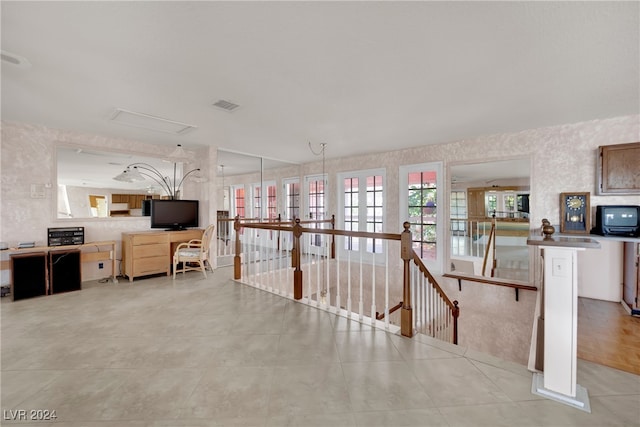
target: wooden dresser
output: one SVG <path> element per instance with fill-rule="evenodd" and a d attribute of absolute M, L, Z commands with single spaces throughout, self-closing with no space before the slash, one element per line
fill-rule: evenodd
<path fill-rule="evenodd" d="M 203 229 L 188 229 L 190 230 L 172 231 L 157 231 L 122 233 L 122 245 L 123 273 L 131 282 L 136 277 L 162 273 L 170 276 L 172 264 L 172 257 L 176 247 L 179 243 L 186 242 L 192 239 L 200 239 L 203 233 Z"/>

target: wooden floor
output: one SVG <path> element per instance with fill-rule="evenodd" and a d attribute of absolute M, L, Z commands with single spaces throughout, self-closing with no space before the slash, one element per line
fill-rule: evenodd
<path fill-rule="evenodd" d="M 578 304 L 578 334 L 577 357 L 589 361 L 640 375 L 640 317 L 630 316 L 619 303 L 583 298 L 579 298 Z"/>

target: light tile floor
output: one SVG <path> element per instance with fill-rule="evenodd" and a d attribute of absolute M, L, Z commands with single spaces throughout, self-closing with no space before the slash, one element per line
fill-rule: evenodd
<path fill-rule="evenodd" d="M 175 280 L 163 277 L 113 283 L 88 283 L 81 291 L 14 302 L 3 297 L 1 307 L 1 391 L 2 425 L 98 427 L 278 426 L 640 426 L 640 376 L 579 360 L 578 383 L 589 390 L 592 414 L 531 395 L 531 374 L 525 367 L 423 337 L 409 339 L 386 333 L 232 281 L 232 268 L 220 268 L 206 279 L 196 271 Z M 11 420 L 19 411 L 56 410 L 56 423 Z"/>

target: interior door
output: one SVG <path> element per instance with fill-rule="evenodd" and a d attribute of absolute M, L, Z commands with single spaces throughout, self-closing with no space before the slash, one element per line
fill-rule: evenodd
<path fill-rule="evenodd" d="M 637 310 L 639 307 L 637 299 L 638 297 L 640 277 L 639 265 L 640 259 L 640 244 L 633 242 L 624 242 L 624 268 L 623 281 L 624 285 L 623 290 L 623 301 L 631 308 Z"/>

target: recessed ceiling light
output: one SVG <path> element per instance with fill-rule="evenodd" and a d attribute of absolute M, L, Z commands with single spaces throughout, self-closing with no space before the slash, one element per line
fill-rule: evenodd
<path fill-rule="evenodd" d="M 19 55 L 8 52 L 4 50 L 0 50 L 0 59 L 4 62 L 20 68 L 31 68 L 31 63 L 27 59 Z"/>
<path fill-rule="evenodd" d="M 224 100 L 221 99 L 212 104 L 214 106 L 221 109 L 226 111 L 231 112 L 239 108 L 241 106 L 237 104 L 230 101 Z"/>
<path fill-rule="evenodd" d="M 197 126 L 179 122 L 151 115 L 117 108 L 109 119 L 115 123 L 146 129 L 173 134 L 182 135 L 192 130 L 197 128 Z"/>

